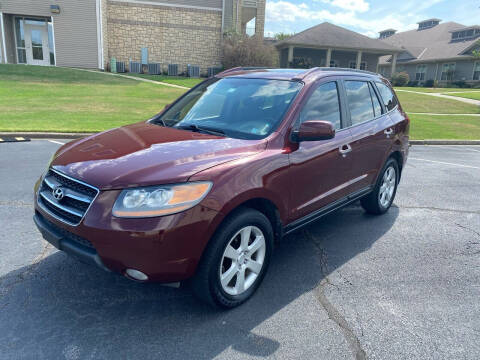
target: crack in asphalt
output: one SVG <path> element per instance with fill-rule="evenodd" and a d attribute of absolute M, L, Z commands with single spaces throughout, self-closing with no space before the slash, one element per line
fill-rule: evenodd
<path fill-rule="evenodd" d="M 406 206 L 392 205 L 392 207 L 395 207 L 401 209 L 413 209 L 426 210 L 437 211 L 452 212 L 456 213 L 475 214 L 480 215 L 480 210 L 477 211 L 473 210 L 474 211 L 469 210 L 453 209 L 444 208 L 430 207 L 424 206 L 426 207 L 418 206 Z"/>
<path fill-rule="evenodd" d="M 34 274 L 40 262 L 47 257 L 52 246 L 49 242 L 43 241 L 44 243 L 41 251 L 25 269 L 20 273 L 14 276 L 15 280 L 7 284 L 7 286 L 3 287 L 3 284 L 8 281 L 8 278 L 1 282 L 0 283 L 0 294 L 3 296 L 7 295 L 12 289 L 16 285 L 21 283 L 26 280 L 29 275 Z"/>
<path fill-rule="evenodd" d="M 458 223 L 455 223 L 455 225 L 467 231 L 471 232 L 475 234 L 479 237 L 480 237 L 480 232 L 477 231 L 466 226 L 462 225 Z"/>
<path fill-rule="evenodd" d="M 327 313 L 328 317 L 335 322 L 342 332 L 353 353 L 356 360 L 364 360 L 368 358 L 364 350 L 362 349 L 360 341 L 351 328 L 345 318 L 335 306 L 330 302 L 325 294 L 324 289 L 326 285 L 336 286 L 335 284 L 331 283 L 328 277 L 328 260 L 326 252 L 318 243 L 313 235 L 308 230 L 304 229 L 303 232 L 304 236 L 313 243 L 318 252 L 321 270 L 323 278 L 320 282 L 314 289 L 317 299 Z"/>

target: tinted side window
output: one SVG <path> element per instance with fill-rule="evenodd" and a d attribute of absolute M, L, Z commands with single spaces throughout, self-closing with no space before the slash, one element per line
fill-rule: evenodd
<path fill-rule="evenodd" d="M 395 96 L 390 88 L 384 84 L 376 81 L 376 85 L 379 91 L 382 98 L 387 111 L 389 111 L 393 109 L 397 106 L 398 102 Z"/>
<path fill-rule="evenodd" d="M 368 82 L 360 81 L 345 81 L 345 86 L 347 98 L 348 106 L 350 111 L 352 126 L 372 119 L 375 117 L 370 94 L 369 86 Z"/>
<path fill-rule="evenodd" d="M 377 117 L 381 115 L 382 113 L 382 109 L 380 103 L 371 83 L 369 83 L 369 86 L 371 94 L 374 110 L 375 117 Z"/>
<path fill-rule="evenodd" d="M 335 129 L 341 129 L 341 121 L 340 108 L 337 85 L 336 82 L 329 82 L 318 87 L 312 94 L 304 106 L 300 114 L 300 123 L 311 120 L 319 120 L 328 121 L 332 123 Z"/>

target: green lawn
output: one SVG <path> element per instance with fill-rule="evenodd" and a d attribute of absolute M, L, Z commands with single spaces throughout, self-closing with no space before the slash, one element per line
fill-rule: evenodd
<path fill-rule="evenodd" d="M 418 92 L 437 93 L 459 92 L 466 91 L 464 92 L 472 91 L 476 91 L 480 92 L 480 89 L 475 89 L 455 88 L 434 88 L 414 87 L 395 87 L 395 90 L 405 90 Z"/>
<path fill-rule="evenodd" d="M 0 65 L 0 131 L 94 132 L 148 119 L 183 93 L 183 90 L 100 73 L 52 67 L 41 67 L 18 65 Z M 411 115 L 411 139 L 480 139 L 480 117 L 443 116 Z M 453 100 L 403 92 L 397 93 L 406 112 L 461 113 L 480 113 L 480 107 Z M 193 86 L 203 79 L 173 78 L 166 80 L 175 81 L 180 85 Z M 156 80 L 167 81 L 161 77 L 155 77 Z M 478 96 L 469 93 L 464 96 Z"/>
<path fill-rule="evenodd" d="M 480 100 L 480 91 L 476 91 L 478 92 L 472 92 L 460 93 L 452 94 L 452 96 L 454 96 L 466 98 L 477 100 Z"/>
<path fill-rule="evenodd" d="M 18 65 L 0 65 L 0 131 L 94 132 L 144 120 L 159 112 L 166 105 L 182 94 L 184 90 L 168 87 L 97 73 L 92 73 L 83 71 L 50 67 L 38 67 Z"/>
<path fill-rule="evenodd" d="M 397 95 L 403 108 L 407 113 L 411 112 L 416 113 L 429 113 L 452 114 L 476 114 L 480 113 L 480 107 L 472 104 L 465 103 L 455 100 L 451 100 L 443 98 L 426 95 L 403 92 L 397 92 Z M 455 94 L 456 96 L 460 94 Z"/>
<path fill-rule="evenodd" d="M 411 124 L 410 129 L 410 138 L 414 140 L 436 139 L 440 139 L 444 140 L 449 139 L 476 140 L 480 139 L 480 117 L 444 116 L 412 115 L 410 115 Z"/>

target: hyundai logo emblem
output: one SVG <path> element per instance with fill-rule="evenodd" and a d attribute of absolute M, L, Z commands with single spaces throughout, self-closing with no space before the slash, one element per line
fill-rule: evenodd
<path fill-rule="evenodd" d="M 52 194 L 54 198 L 58 201 L 60 201 L 64 196 L 64 192 L 62 188 L 60 187 L 56 187 L 52 190 Z"/>

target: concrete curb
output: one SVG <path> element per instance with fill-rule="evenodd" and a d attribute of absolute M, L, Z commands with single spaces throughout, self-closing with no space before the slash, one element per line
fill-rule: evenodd
<path fill-rule="evenodd" d="M 0 132 L 0 137 L 22 137 L 34 139 L 77 139 L 85 137 L 95 133 L 51 133 L 29 132 L 18 132 L 14 133 L 6 132 Z M 410 140 L 410 145 L 480 145 L 480 139 L 478 140 Z"/>
<path fill-rule="evenodd" d="M 480 140 L 410 140 L 410 144 L 413 145 L 480 145 Z"/>
<path fill-rule="evenodd" d="M 86 136 L 92 135 L 94 133 L 51 133 L 29 132 L 0 132 L 0 137 L 21 137 L 33 139 L 75 139 L 82 138 Z"/>

